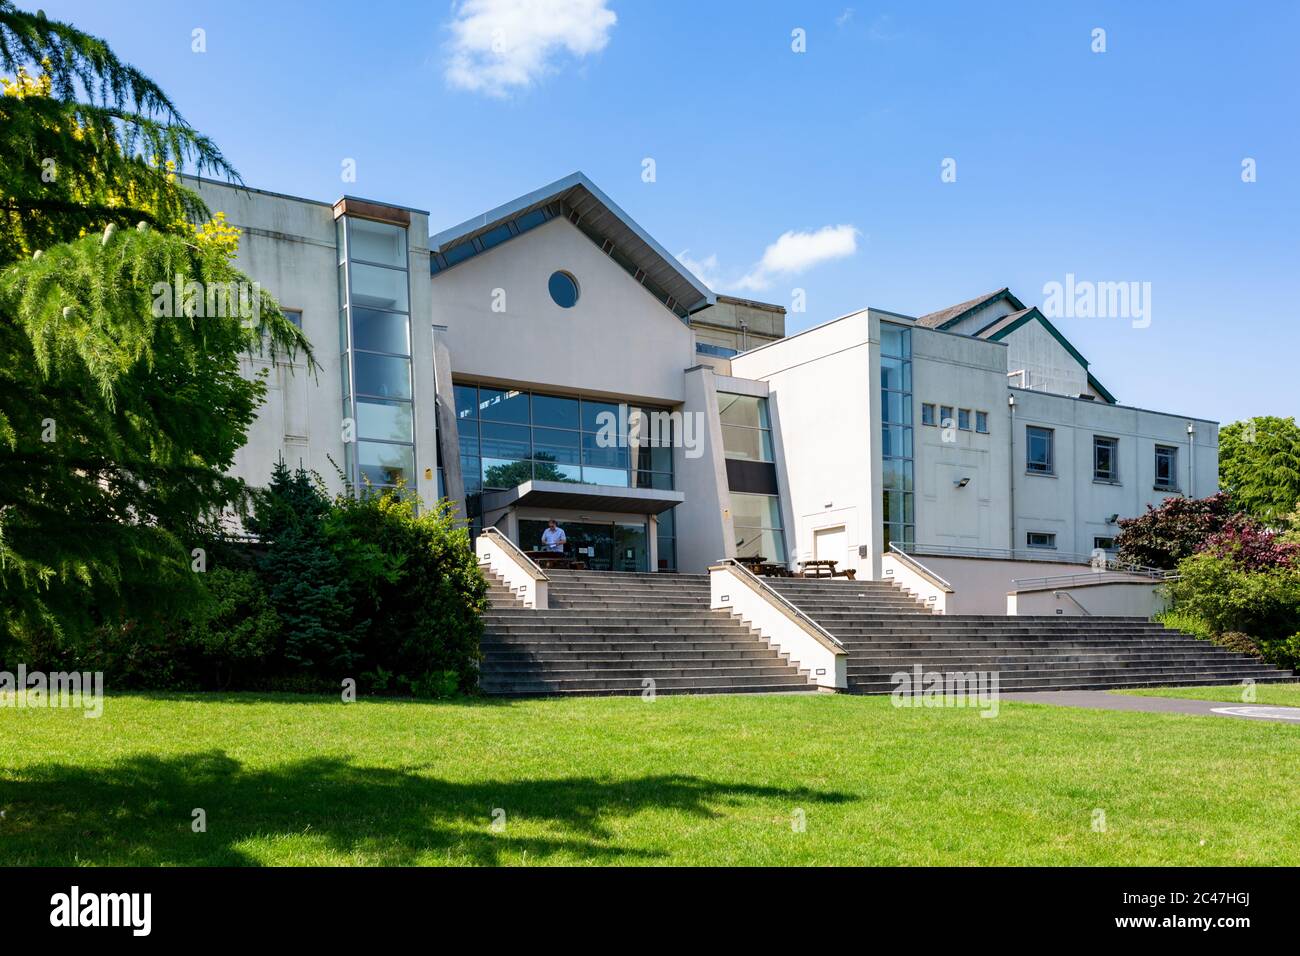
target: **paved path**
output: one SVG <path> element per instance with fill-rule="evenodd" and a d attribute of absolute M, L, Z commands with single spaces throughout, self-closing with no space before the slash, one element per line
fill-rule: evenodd
<path fill-rule="evenodd" d="M 1059 691 L 1055 692 L 1013 692 L 1000 694 L 1001 700 L 1096 709 L 1233 717 L 1247 719 L 1300 723 L 1300 707 L 1285 707 L 1217 701 L 1112 694 L 1105 691 Z"/>

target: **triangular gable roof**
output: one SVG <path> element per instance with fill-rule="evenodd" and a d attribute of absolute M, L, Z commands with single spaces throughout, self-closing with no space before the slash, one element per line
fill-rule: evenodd
<path fill-rule="evenodd" d="M 1111 404 L 1118 404 L 1117 399 L 1088 371 L 1089 363 L 1046 317 L 1036 305 L 1002 317 L 974 333 L 975 337 L 995 342 L 1003 339 L 1030 321 L 1038 321 L 1079 364 L 1086 372 L 1089 385 Z"/>
<path fill-rule="evenodd" d="M 1024 310 L 1026 306 L 1011 293 L 1007 286 L 995 291 L 938 311 L 921 316 L 915 321 L 921 326 L 943 330 L 955 324 L 974 310 L 999 299 L 1006 299 L 1017 310 Z"/>
<path fill-rule="evenodd" d="M 432 236 L 429 243 L 433 252 L 440 253 L 490 231 L 510 220 L 557 201 L 577 217 L 576 225 L 600 244 L 607 242 L 645 278 L 647 284 L 657 286 L 689 312 L 694 312 L 716 301 L 713 292 L 683 266 L 594 184 L 586 175 L 579 171 Z"/>

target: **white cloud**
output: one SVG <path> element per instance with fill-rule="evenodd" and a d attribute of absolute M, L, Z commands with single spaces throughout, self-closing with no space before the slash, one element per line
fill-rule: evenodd
<path fill-rule="evenodd" d="M 579 59 L 604 50 L 618 17 L 608 6 L 609 0 L 462 0 L 454 6 L 445 78 L 450 86 L 500 97 L 530 87 L 556 68 L 556 61 L 566 54 Z"/>
<path fill-rule="evenodd" d="M 677 254 L 676 258 L 684 267 L 710 288 L 715 288 L 721 281 L 717 254 L 713 254 L 698 260 L 691 257 L 688 249 Z"/>
<path fill-rule="evenodd" d="M 835 18 L 836 27 L 843 28 L 852 18 L 854 13 L 854 9 L 850 7 L 844 9 L 842 13 Z"/>
<path fill-rule="evenodd" d="M 759 263 L 733 285 L 740 289 L 761 290 L 770 286 L 774 278 L 798 274 L 823 262 L 850 256 L 856 252 L 858 231 L 853 225 L 823 226 L 815 231 L 787 231 L 766 249 Z"/>

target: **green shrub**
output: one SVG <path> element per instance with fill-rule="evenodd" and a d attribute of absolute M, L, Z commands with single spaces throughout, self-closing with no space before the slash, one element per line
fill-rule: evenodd
<path fill-rule="evenodd" d="M 277 650 L 281 621 L 257 575 L 253 571 L 217 568 L 204 575 L 203 582 L 206 599 L 190 620 L 182 623 L 179 638 L 179 650 L 200 686 L 224 689 L 233 685 L 243 685 L 264 671 Z"/>
<path fill-rule="evenodd" d="M 1266 661 L 1294 669 L 1300 665 L 1300 577 L 1300 568 L 1279 567 L 1251 572 L 1240 567 L 1227 557 L 1205 552 L 1182 560 L 1177 567 L 1181 578 L 1169 584 L 1170 594 L 1178 614 L 1201 622 L 1202 627 L 1213 634 L 1243 633 L 1256 643 Z"/>

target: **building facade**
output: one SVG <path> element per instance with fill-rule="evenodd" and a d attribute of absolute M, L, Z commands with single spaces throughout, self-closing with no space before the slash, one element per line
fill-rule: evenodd
<path fill-rule="evenodd" d="M 239 476 L 264 485 L 277 458 L 318 471 L 334 488 L 405 485 L 426 501 L 449 497 L 474 530 L 495 526 L 526 550 L 538 547 L 548 518 L 565 528 L 569 549 L 594 568 L 615 571 L 700 571 L 722 557 L 759 557 L 776 565 L 823 558 L 876 579 L 890 551 L 1069 562 L 1112 545 L 1117 521 L 1175 494 L 1202 496 L 1217 490 L 1217 424 L 1120 405 L 1048 319 L 1005 289 L 919 318 L 870 307 L 787 337 L 783 307 L 714 294 L 580 172 L 435 234 L 424 211 L 349 197 L 330 204 L 196 180 L 202 198 L 242 231 L 238 266 L 277 298 L 312 341 L 319 369 L 313 377 L 300 362 L 247 359 L 247 373 L 267 376 L 269 397 L 235 465 Z"/>

